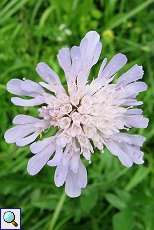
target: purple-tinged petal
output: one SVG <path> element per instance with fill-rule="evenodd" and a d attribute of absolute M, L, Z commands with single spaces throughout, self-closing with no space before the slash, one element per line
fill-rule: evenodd
<path fill-rule="evenodd" d="M 81 189 L 76 182 L 77 182 L 78 176 L 77 172 L 76 174 L 74 173 L 70 170 L 68 171 L 70 172 L 68 172 L 65 184 L 65 192 L 68 196 L 73 198 L 76 197 L 80 196 L 81 192 Z"/>
<path fill-rule="evenodd" d="M 16 144 L 18 146 L 25 146 L 35 141 L 36 139 L 39 135 L 39 133 L 37 132 L 35 133 L 34 133 L 26 137 L 20 138 L 22 139 L 17 139 Z"/>
<path fill-rule="evenodd" d="M 128 109 L 126 113 L 128 115 L 141 115 L 143 113 L 142 109 Z"/>
<path fill-rule="evenodd" d="M 78 180 L 77 181 L 78 185 L 82 188 L 85 188 L 87 185 L 87 171 L 84 165 L 80 159 L 79 163 L 78 176 Z"/>
<path fill-rule="evenodd" d="M 127 167 L 131 167 L 133 165 L 133 161 L 131 159 L 128 152 L 127 154 L 124 149 L 123 150 L 124 144 L 122 143 L 115 142 L 111 140 L 108 140 L 105 142 L 106 146 L 113 155 L 117 156 L 123 165 Z"/>
<path fill-rule="evenodd" d="M 37 73 L 50 85 L 52 90 L 56 93 L 58 94 L 59 93 L 64 93 L 65 95 L 65 91 L 63 87 L 57 74 L 45 63 L 42 62 L 38 64 L 36 68 Z"/>
<path fill-rule="evenodd" d="M 9 143 L 15 143 L 18 138 L 21 138 L 30 134 L 34 132 L 35 130 L 35 128 L 31 126 L 28 125 L 27 127 L 26 125 L 24 126 L 21 125 L 17 126 L 11 128 L 6 131 L 4 137 L 6 142 Z"/>
<path fill-rule="evenodd" d="M 81 69 L 82 64 L 81 61 L 81 57 L 80 48 L 77 46 L 73 46 L 70 51 L 71 55 L 72 65 L 71 71 L 72 69 L 71 74 L 72 75 L 70 79 L 69 79 L 72 83 L 75 82 L 77 76 Z"/>
<path fill-rule="evenodd" d="M 17 97 L 12 97 L 11 100 L 12 103 L 19 106 L 28 106 L 32 107 L 30 106 L 40 105 L 44 103 L 44 97 L 42 96 L 37 96 L 36 98 L 32 99 L 24 99 Z"/>
<path fill-rule="evenodd" d="M 45 63 L 41 62 L 39 63 L 38 63 L 36 67 L 36 71 L 43 80 L 50 84 L 51 83 L 52 85 L 52 83 L 56 84 L 58 83 L 59 85 L 60 81 L 58 75 Z"/>
<path fill-rule="evenodd" d="M 87 80 L 90 70 L 95 63 L 96 65 L 96 61 L 97 62 L 101 52 L 102 46 L 100 42 L 99 43 L 100 37 L 98 33 L 94 31 L 91 31 L 87 33 L 83 39 L 82 39 L 79 47 L 80 47 L 81 58 L 80 61 L 82 66 L 82 70 L 78 75 L 77 79 L 77 83 L 78 87 L 82 87 L 86 84 Z"/>
<path fill-rule="evenodd" d="M 128 97 L 136 97 L 140 92 L 148 90 L 147 89 L 147 84 L 143 82 L 136 82 L 132 83 L 128 85 L 124 88 L 124 94 Z"/>
<path fill-rule="evenodd" d="M 138 151 L 131 153 L 132 156 L 130 157 L 133 159 L 134 163 L 139 164 L 143 164 L 144 162 L 144 158 L 143 160 L 144 153 L 141 151 L 136 152 Z"/>
<path fill-rule="evenodd" d="M 47 164 L 50 166 L 56 166 L 60 164 L 61 162 L 61 160 L 63 156 L 63 151 L 61 147 L 57 146 L 56 147 L 56 151 L 54 157 L 50 160 L 49 160 Z"/>
<path fill-rule="evenodd" d="M 90 150 L 85 148 L 86 149 L 82 149 L 82 153 L 85 159 L 89 161 L 90 161 L 91 157 L 91 153 Z"/>
<path fill-rule="evenodd" d="M 96 64 L 97 63 L 101 53 L 102 47 L 102 43 L 100 42 L 98 42 L 95 48 L 95 52 L 92 60 L 92 66 Z"/>
<path fill-rule="evenodd" d="M 7 89 L 10 93 L 21 96 L 25 95 L 25 91 L 24 93 L 23 89 L 21 89 L 21 84 L 23 81 L 19 79 L 14 79 L 10 80 L 7 84 Z"/>
<path fill-rule="evenodd" d="M 69 136 L 62 133 L 63 134 L 58 135 L 56 138 L 56 143 L 57 145 L 62 147 L 63 149 L 65 147 L 67 143 L 71 142 L 71 139 L 73 139 Z"/>
<path fill-rule="evenodd" d="M 99 78 L 101 78 L 101 79 L 105 77 L 107 79 L 109 79 L 111 77 L 118 71 L 126 64 L 127 60 L 126 56 L 124 54 L 118 53 L 120 54 L 117 54 L 114 56 L 113 57 L 105 67 L 101 73 L 99 74 Z"/>
<path fill-rule="evenodd" d="M 67 174 L 65 185 L 65 191 L 68 196 L 74 198 L 72 197 L 76 197 L 80 196 L 81 192 L 81 188 L 85 188 L 87 184 L 87 173 L 86 169 L 81 160 L 79 160 L 79 164 L 78 171 L 75 173 L 70 169 Z"/>
<path fill-rule="evenodd" d="M 128 71 L 121 75 L 122 76 L 118 79 L 117 83 L 119 84 L 119 83 L 123 85 L 126 85 L 130 83 L 138 80 L 142 78 L 144 73 L 143 68 L 143 67 L 136 64 L 132 67 L 128 70 Z"/>
<path fill-rule="evenodd" d="M 71 62 L 70 49 L 68 48 L 62 48 L 61 50 L 60 48 L 58 55 L 57 54 L 58 61 L 60 65 L 64 71 L 66 75 L 66 79 L 68 77 L 67 74 L 68 73 L 71 71 Z"/>
<path fill-rule="evenodd" d="M 21 82 L 21 89 L 26 92 L 33 93 L 37 95 L 41 95 L 39 94 L 44 93 L 44 91 L 42 87 L 37 83 L 31 80 L 25 80 Z"/>
<path fill-rule="evenodd" d="M 13 124 L 18 125 L 29 124 L 33 124 L 40 121 L 40 119 L 27 115 L 21 114 L 16 116 L 15 116 L 13 120 Z"/>
<path fill-rule="evenodd" d="M 39 83 L 43 88 L 55 93 L 56 94 L 59 92 L 61 91 L 57 88 L 52 84 L 53 85 L 43 82 L 39 82 Z M 50 94 L 50 97 L 52 96 L 54 99 L 54 96 Z M 49 95 L 49 94 L 46 93 L 46 95 Z M 64 93 L 64 89 L 63 92 L 61 93 Z M 66 96 L 66 95 L 65 94 L 65 96 Z"/>
<path fill-rule="evenodd" d="M 146 128 L 148 125 L 149 120 L 148 118 L 144 118 L 143 115 L 133 115 L 131 116 L 126 116 L 126 125 L 129 127 L 142 128 Z"/>
<path fill-rule="evenodd" d="M 96 55 L 98 60 L 100 53 L 100 51 L 102 47 L 99 42 L 100 38 L 99 34 L 95 31 L 90 31 L 90 33 L 89 31 L 81 41 L 80 45 L 81 57 L 82 58 L 81 61 L 82 61 L 84 66 L 86 65 L 87 67 L 89 66 L 91 67 L 93 63 L 94 58 Z"/>
<path fill-rule="evenodd" d="M 74 153 L 70 161 L 70 169 L 75 173 L 79 172 L 78 171 L 79 165 L 80 156 L 80 152 L 76 153 Z"/>
<path fill-rule="evenodd" d="M 55 183 L 57 187 L 59 187 L 63 185 L 66 179 L 68 171 L 68 165 L 65 165 L 65 166 L 62 164 L 61 164 L 57 166 L 55 171 L 54 178 Z"/>
<path fill-rule="evenodd" d="M 41 151 L 52 143 L 53 143 L 52 148 L 53 149 L 55 150 L 55 145 L 53 141 L 55 139 L 52 137 L 48 137 L 50 138 L 46 138 L 42 140 L 36 142 L 32 144 L 31 143 L 30 149 L 33 154 L 35 154 L 41 152 Z"/>
<path fill-rule="evenodd" d="M 144 155 L 143 152 L 141 152 L 139 147 L 137 146 L 127 145 L 127 143 L 124 147 L 126 152 L 128 152 L 130 157 L 133 162 L 134 163 L 138 164 L 142 164 L 144 163 L 143 156 Z"/>
<path fill-rule="evenodd" d="M 132 145 L 142 146 L 145 140 L 145 138 L 143 136 L 130 134 L 124 133 L 117 133 L 116 135 L 112 136 L 112 139 L 117 142 L 124 143 L 126 143 Z"/>
<path fill-rule="evenodd" d="M 107 58 L 104 58 L 100 67 L 98 75 L 98 78 L 100 78 L 101 74 L 105 67 L 107 63 Z M 97 78 L 96 79 L 97 81 Z"/>
<path fill-rule="evenodd" d="M 117 105 L 128 106 L 138 106 L 143 104 L 143 102 L 141 101 L 137 101 L 136 99 L 132 98 L 126 98 L 118 99 L 120 98 L 115 98 L 113 101 L 113 105 Z"/>
<path fill-rule="evenodd" d="M 46 146 L 48 147 L 46 148 L 41 152 L 35 155 L 28 161 L 27 170 L 30 175 L 36 175 L 45 165 L 46 164 L 53 153 L 53 151 L 52 146 L 48 145 L 50 146 Z"/>
<path fill-rule="evenodd" d="M 40 85 L 30 80 L 23 80 L 17 79 L 14 79 L 10 80 L 7 84 L 7 90 L 13 94 L 20 96 L 27 96 L 34 97 L 38 95 L 39 95 L 44 92 L 41 86 L 38 86 Z"/>

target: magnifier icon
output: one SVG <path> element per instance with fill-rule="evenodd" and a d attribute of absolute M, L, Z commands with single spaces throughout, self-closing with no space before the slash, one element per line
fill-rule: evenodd
<path fill-rule="evenodd" d="M 10 223 L 16 227 L 18 226 L 17 222 L 15 220 L 15 216 L 13 212 L 12 211 L 8 211 L 6 212 L 5 212 L 3 216 L 3 220 L 8 223 Z"/>

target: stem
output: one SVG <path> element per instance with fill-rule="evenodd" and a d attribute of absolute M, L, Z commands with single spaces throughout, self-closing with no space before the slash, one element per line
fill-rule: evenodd
<path fill-rule="evenodd" d="M 48 230 L 53 230 L 56 222 L 62 209 L 64 202 L 66 198 L 66 196 L 64 192 L 63 192 L 58 203 L 56 208 L 53 214 L 53 216 L 51 222 L 50 221 Z"/>

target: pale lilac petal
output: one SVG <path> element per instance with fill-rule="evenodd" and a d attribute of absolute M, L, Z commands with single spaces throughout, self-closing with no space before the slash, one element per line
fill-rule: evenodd
<path fill-rule="evenodd" d="M 143 68 L 143 67 L 136 64 L 137 65 L 135 65 L 128 70 L 128 71 L 121 75 L 122 76 L 118 79 L 117 83 L 119 84 L 119 83 L 123 85 L 126 85 L 130 83 L 138 80 L 142 78 L 144 73 Z"/>
<path fill-rule="evenodd" d="M 65 187 L 65 192 L 68 196 L 73 198 L 76 197 L 80 196 L 81 192 L 81 189 L 76 182 L 77 182 L 78 176 L 77 172 L 76 174 L 74 173 L 70 170 L 69 171 L 66 178 Z"/>
<path fill-rule="evenodd" d="M 62 133 L 63 134 L 58 135 L 56 138 L 56 144 L 62 147 L 63 149 L 65 147 L 67 143 L 71 142 L 72 137 L 71 139 L 71 137 L 67 135 L 67 136 Z"/>
<path fill-rule="evenodd" d="M 83 149 L 82 147 L 82 152 L 85 159 L 89 161 L 91 158 L 91 153 L 89 149 L 85 148 Z"/>
<path fill-rule="evenodd" d="M 138 106 L 143 104 L 143 102 L 141 101 L 137 101 L 137 99 L 131 98 L 125 98 L 119 99 L 115 98 L 113 101 L 114 106 L 115 105 L 130 106 Z"/>
<path fill-rule="evenodd" d="M 126 125 L 129 127 L 142 128 L 146 128 L 148 125 L 149 119 L 147 118 L 145 118 L 141 115 L 134 115 L 130 116 L 127 116 L 126 119 Z"/>
<path fill-rule="evenodd" d="M 37 83 L 31 80 L 25 80 L 21 82 L 21 89 L 25 91 L 26 92 L 32 93 L 31 92 L 37 95 L 41 95 L 39 94 L 44 93 L 44 91 L 42 87 Z"/>
<path fill-rule="evenodd" d="M 122 163 L 124 165 L 127 167 L 131 167 L 133 163 L 139 164 L 143 164 L 144 160 L 143 159 L 143 154 L 140 149 L 140 146 L 142 146 L 145 138 L 139 135 L 133 135 L 125 133 L 118 133 L 110 138 L 110 140 L 106 140 L 106 142 L 105 142 L 107 147 L 111 152 L 114 155 L 118 156 L 119 159 Z"/>
<path fill-rule="evenodd" d="M 133 106 L 138 106 L 143 104 L 143 102 L 142 101 L 138 101 L 135 99 L 126 99 L 125 103 L 122 105 Z"/>
<path fill-rule="evenodd" d="M 78 185 L 82 188 L 85 188 L 87 185 L 87 171 L 84 165 L 80 159 L 79 163 L 78 176 L 78 180 L 77 181 Z"/>
<path fill-rule="evenodd" d="M 49 84 L 55 93 L 65 93 L 65 91 L 63 87 L 57 74 L 45 63 L 42 62 L 38 64 L 36 68 L 37 73 L 48 83 L 49 83 Z"/>
<path fill-rule="evenodd" d="M 4 137 L 7 143 L 16 143 L 16 145 L 21 146 L 27 145 L 35 140 L 41 132 L 42 130 L 48 126 L 47 121 L 42 120 L 40 119 L 36 119 L 30 116 L 17 115 L 13 121 L 17 124 L 18 123 L 16 126 L 6 131 Z M 32 123 L 27 123 L 30 121 Z M 33 124 L 32 122 L 33 120 Z"/>
<path fill-rule="evenodd" d="M 58 82 L 58 85 L 60 81 L 58 75 L 45 63 L 41 62 L 37 64 L 36 70 L 38 74 L 39 74 L 42 79 L 48 83 L 52 83 L 50 84 L 54 83 L 57 84 Z"/>
<path fill-rule="evenodd" d="M 117 133 L 116 135 L 112 136 L 112 139 L 115 141 L 122 143 L 126 143 L 132 145 L 142 146 L 145 140 L 145 138 L 143 136 L 130 134 L 126 133 Z"/>
<path fill-rule="evenodd" d="M 66 75 L 66 79 L 67 77 L 67 73 L 71 71 L 71 62 L 70 49 L 68 48 L 62 48 L 61 50 L 60 48 L 58 55 L 57 54 L 58 61 L 60 65 L 64 71 Z"/>
<path fill-rule="evenodd" d="M 17 79 L 14 79 L 10 80 L 7 84 L 7 90 L 13 94 L 20 96 L 26 96 L 35 97 L 37 95 L 41 95 L 39 94 L 44 92 L 41 86 L 38 86 L 40 85 L 30 80 L 23 80 Z"/>
<path fill-rule="evenodd" d="M 17 125 L 28 124 L 32 124 L 40 121 L 40 119 L 27 115 L 21 114 L 16 116 L 15 116 L 12 122 L 13 122 L 13 124 Z"/>
<path fill-rule="evenodd" d="M 12 97 L 11 100 L 12 103 L 19 106 L 26 106 L 30 107 L 28 106 L 32 107 L 30 106 L 40 105 L 44 103 L 45 102 L 44 99 L 45 101 L 44 97 L 40 96 L 35 97 L 37 98 L 31 99 L 24 99 L 17 97 Z"/>
<path fill-rule="evenodd" d="M 55 183 L 57 187 L 59 187 L 63 185 L 66 179 L 68 171 L 68 165 L 65 165 L 65 166 L 62 164 L 61 164 L 57 166 L 55 171 L 54 178 Z"/>
<path fill-rule="evenodd" d="M 140 147 L 136 146 L 129 145 L 125 145 L 125 151 L 126 151 L 128 152 L 131 159 L 132 159 L 133 163 L 138 164 L 142 164 L 144 163 L 143 156 L 144 156 L 143 152 L 140 151 Z"/>
<path fill-rule="evenodd" d="M 140 151 L 140 147 L 131 145 L 127 145 L 127 143 L 124 147 L 126 152 L 128 152 L 130 157 L 133 162 L 134 163 L 138 164 L 142 164 L 144 163 L 143 156 L 143 152 Z"/>
<path fill-rule="evenodd" d="M 82 62 L 84 62 L 84 66 L 85 64 L 88 68 L 89 64 L 91 68 L 95 55 L 96 57 L 97 55 L 97 59 L 99 58 L 98 53 L 100 54 L 100 49 L 102 48 L 99 43 L 100 38 L 99 34 L 95 31 L 90 31 L 90 33 L 89 31 L 81 41 L 80 46 L 80 47 Z M 99 46 L 99 50 L 98 47 L 96 46 Z M 97 50 L 96 48 L 97 47 Z"/>
<path fill-rule="evenodd" d="M 80 71 L 82 66 L 81 60 L 81 56 L 80 49 L 78 46 L 73 46 L 70 51 L 71 55 L 72 64 L 72 68 L 70 69 L 72 69 L 71 73 L 72 75 L 70 79 L 71 83 L 72 81 L 72 77 L 75 82 L 75 79 Z"/>
<path fill-rule="evenodd" d="M 95 63 L 96 65 L 96 61 L 97 62 L 101 52 L 102 46 L 100 42 L 99 43 L 100 37 L 98 33 L 94 31 L 91 31 L 87 33 L 83 39 L 82 39 L 79 48 L 80 46 L 81 60 L 80 60 L 82 67 L 82 71 L 78 74 L 77 81 L 78 86 L 81 87 L 85 85 L 87 81 L 87 80 L 90 70 Z"/>
<path fill-rule="evenodd" d="M 41 152 L 35 155 L 28 161 L 27 170 L 30 175 L 36 175 L 45 165 L 53 153 L 52 148 L 51 149 L 49 145 L 47 148 L 46 148 Z"/>
<path fill-rule="evenodd" d="M 18 95 L 23 95 L 23 90 L 21 90 L 21 86 L 22 80 L 18 79 L 11 79 L 7 84 L 7 89 L 10 93 Z"/>
<path fill-rule="evenodd" d="M 52 92 L 55 92 L 56 93 L 55 87 L 52 87 L 50 83 L 50 85 L 47 83 L 43 82 L 39 82 L 39 83 L 43 88 L 48 90 Z M 53 95 L 52 94 L 52 96 L 53 96 Z"/>
<path fill-rule="evenodd" d="M 147 89 L 147 84 L 143 82 L 136 82 L 132 83 L 128 85 L 124 88 L 124 94 L 128 97 L 137 96 L 140 92 L 148 90 Z"/>
<path fill-rule="evenodd" d="M 56 166 L 60 164 L 61 162 L 61 160 L 63 156 L 63 151 L 61 147 L 57 146 L 56 147 L 56 151 L 54 157 L 50 160 L 49 160 L 47 164 L 50 166 Z"/>
<path fill-rule="evenodd" d="M 95 48 L 95 52 L 93 56 L 92 62 L 92 66 L 96 64 L 97 63 L 101 53 L 102 47 L 102 43 L 100 42 L 98 42 Z"/>
<path fill-rule="evenodd" d="M 35 132 L 37 133 L 34 133 L 26 137 L 20 138 L 22 139 L 17 139 L 16 144 L 18 146 L 25 146 L 31 143 L 36 140 L 36 139 L 39 135 L 39 133 Z"/>
<path fill-rule="evenodd" d="M 144 153 L 140 151 L 134 151 L 136 152 L 131 152 L 131 157 L 133 160 L 135 164 L 143 164 L 144 162 L 144 158 L 143 160 Z"/>
<path fill-rule="evenodd" d="M 79 166 L 80 152 L 78 153 L 74 153 L 70 161 L 70 169 L 75 173 L 77 173 Z"/>
<path fill-rule="evenodd" d="M 63 165 L 69 165 L 70 163 L 71 158 L 74 152 L 74 150 L 72 146 L 70 145 L 72 144 L 67 144 L 64 149 L 63 152 L 62 159 L 61 160 Z"/>
<path fill-rule="evenodd" d="M 24 126 L 20 125 L 22 126 L 18 125 L 20 126 L 16 126 L 7 130 L 5 133 L 4 137 L 6 142 L 9 143 L 15 143 L 18 138 L 21 138 L 30 134 L 35 131 L 34 127 L 30 126 Z"/>
<path fill-rule="evenodd" d="M 99 78 L 101 78 L 101 79 L 105 77 L 107 79 L 109 79 L 111 77 L 118 71 L 126 64 L 127 60 L 126 56 L 124 54 L 118 53 L 120 54 L 117 54 L 114 56 L 113 57 L 105 67 L 101 73 L 99 74 Z"/>
<path fill-rule="evenodd" d="M 113 155 L 117 156 L 123 165 L 127 167 L 131 167 L 133 165 L 133 161 L 131 159 L 129 155 L 129 153 L 124 152 L 127 151 L 122 148 L 124 148 L 124 144 L 122 143 L 114 142 L 110 140 L 108 140 L 105 142 L 106 146 Z"/>
<path fill-rule="evenodd" d="M 69 171 L 68 169 L 65 185 L 65 191 L 68 196 L 74 198 L 72 197 L 76 197 L 80 196 L 81 192 L 81 188 L 85 188 L 87 184 L 87 173 L 86 169 L 81 160 L 79 160 L 79 165 L 78 170 L 75 174 L 71 169 Z"/>
<path fill-rule="evenodd" d="M 100 78 L 101 74 L 105 67 L 107 63 L 107 58 L 104 58 L 99 70 L 98 74 L 98 78 Z M 96 79 L 97 81 L 97 78 Z"/>
<path fill-rule="evenodd" d="M 126 113 L 126 114 L 131 115 L 141 115 L 143 113 L 142 109 L 128 109 Z"/>
<path fill-rule="evenodd" d="M 19 79 L 14 79 L 10 80 L 7 84 L 7 89 L 10 93 L 21 96 L 25 95 L 25 91 L 24 93 L 23 89 L 21 89 L 21 84 L 23 81 Z"/>
<path fill-rule="evenodd" d="M 32 144 L 31 143 L 30 149 L 33 154 L 35 154 L 41 152 L 41 151 L 52 143 L 53 143 L 52 150 L 53 148 L 55 152 L 55 144 L 53 142 L 54 138 L 53 140 L 53 137 L 48 137 L 50 138 L 46 138 L 42 140 L 36 142 Z"/>

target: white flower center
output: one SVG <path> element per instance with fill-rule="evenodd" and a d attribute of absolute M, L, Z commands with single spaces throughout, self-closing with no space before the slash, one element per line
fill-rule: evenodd
<path fill-rule="evenodd" d="M 124 118 L 124 114 L 126 113 L 127 109 L 123 107 L 116 105 L 115 101 L 119 99 L 121 95 L 116 89 L 114 84 L 110 84 L 105 86 L 92 95 L 88 95 L 82 96 L 78 93 L 78 95 L 74 95 L 70 97 L 70 103 L 63 102 L 63 104 L 58 103 L 53 106 L 50 105 L 44 106 L 40 109 L 40 116 L 49 121 L 50 125 L 56 127 L 56 126 L 63 130 L 67 132 L 67 134 L 73 137 L 82 135 L 86 135 L 88 138 L 92 138 L 93 135 L 98 136 L 97 140 L 99 141 L 101 132 L 101 135 L 109 136 L 120 131 L 120 129 L 125 129 Z M 77 98 L 76 103 L 79 104 L 75 104 L 75 99 Z M 72 104 L 72 98 L 74 99 Z"/>

